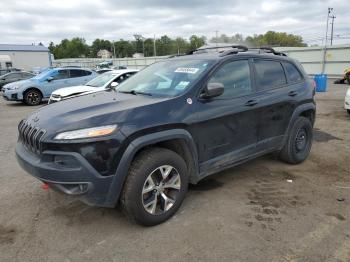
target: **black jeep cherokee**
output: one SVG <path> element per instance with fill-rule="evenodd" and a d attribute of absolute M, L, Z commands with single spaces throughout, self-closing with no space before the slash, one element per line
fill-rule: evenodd
<path fill-rule="evenodd" d="M 123 83 L 118 88 L 67 100 L 41 108 L 19 124 L 19 135 L 16 152 L 19 163 L 28 172 L 52 188 L 70 195 L 79 197 L 88 204 L 113 208 L 120 203 L 128 216 L 143 225 L 154 225 L 165 221 L 177 211 L 183 201 L 189 183 L 196 183 L 207 176 L 270 152 L 278 152 L 282 160 L 292 164 L 297 164 L 305 160 L 310 152 L 315 112 L 314 87 L 299 63 L 272 49 L 250 49 L 240 46 L 233 46 L 222 51 L 200 50 L 187 55 L 172 57 L 149 66 Z"/>

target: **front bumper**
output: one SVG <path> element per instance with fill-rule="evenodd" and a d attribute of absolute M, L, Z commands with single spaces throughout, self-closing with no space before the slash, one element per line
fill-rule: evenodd
<path fill-rule="evenodd" d="M 18 90 L 6 90 L 2 89 L 1 93 L 4 99 L 8 101 L 20 101 L 23 99 L 21 98 L 20 97 L 20 93 L 19 95 Z"/>
<path fill-rule="evenodd" d="M 79 154 L 74 152 L 50 151 L 45 151 L 41 154 L 37 155 L 27 150 L 23 144 L 18 142 L 16 146 L 16 157 L 21 167 L 30 174 L 43 182 L 48 184 L 54 189 L 63 193 L 75 196 L 87 204 L 96 206 L 113 207 L 115 206 L 115 199 L 109 199 L 109 192 L 114 176 L 102 176 L 90 165 L 88 161 Z"/>

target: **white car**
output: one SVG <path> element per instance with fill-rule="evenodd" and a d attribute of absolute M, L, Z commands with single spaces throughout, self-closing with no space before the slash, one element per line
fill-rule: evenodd
<path fill-rule="evenodd" d="M 64 88 L 58 89 L 51 94 L 48 104 L 56 102 L 78 96 L 97 92 L 105 90 L 109 88 L 113 88 L 115 87 L 128 78 L 138 72 L 138 70 L 132 69 L 125 69 L 123 70 L 115 70 L 104 73 L 98 76 L 90 81 L 84 85 L 79 86 L 75 86 Z"/>
<path fill-rule="evenodd" d="M 345 99 L 344 106 L 348 113 L 350 114 L 350 87 L 349 87 L 346 94 Z"/>

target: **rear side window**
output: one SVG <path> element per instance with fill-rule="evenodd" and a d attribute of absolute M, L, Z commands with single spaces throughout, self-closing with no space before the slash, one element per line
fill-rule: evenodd
<path fill-rule="evenodd" d="M 284 71 L 282 66 L 280 62 L 276 61 L 264 60 L 254 60 L 255 67 L 257 76 L 256 76 L 258 88 L 260 90 L 266 90 L 278 87 L 283 85 L 287 83 Z"/>
<path fill-rule="evenodd" d="M 285 68 L 286 72 L 287 75 L 290 82 L 292 83 L 301 81 L 303 78 L 300 72 L 299 71 L 293 64 L 284 62 L 283 64 Z"/>
<path fill-rule="evenodd" d="M 217 98 L 232 98 L 249 94 L 251 92 L 250 69 L 248 60 L 239 60 L 224 64 L 219 70 L 215 72 L 211 79 L 210 78 L 209 83 L 220 83 L 224 85 L 224 93 Z"/>
<path fill-rule="evenodd" d="M 70 70 L 70 78 L 81 77 L 86 76 L 88 71 L 82 70 Z"/>

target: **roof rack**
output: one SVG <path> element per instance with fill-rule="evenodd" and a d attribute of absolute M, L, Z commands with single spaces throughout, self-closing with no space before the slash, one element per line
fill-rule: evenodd
<path fill-rule="evenodd" d="M 249 48 L 243 45 L 228 45 L 224 46 L 217 46 L 202 48 L 197 49 L 189 51 L 188 53 L 182 54 L 177 54 L 169 56 L 169 58 L 177 57 L 181 56 L 197 54 L 208 53 L 207 50 L 216 50 L 224 48 L 230 48 L 230 49 L 218 51 L 220 53 L 219 57 L 240 53 L 238 52 L 243 52 L 252 51 L 252 50 L 256 51 L 260 54 L 261 53 L 269 53 L 280 56 L 287 56 L 285 53 L 276 51 L 272 48 L 271 47 L 267 47 Z"/>
<path fill-rule="evenodd" d="M 262 50 L 263 51 L 266 53 L 271 53 L 275 55 L 283 56 L 287 56 L 288 55 L 282 52 L 279 52 L 270 47 L 262 46 L 264 47 L 255 48 L 251 48 L 251 50 L 257 50 L 260 54 Z"/>

